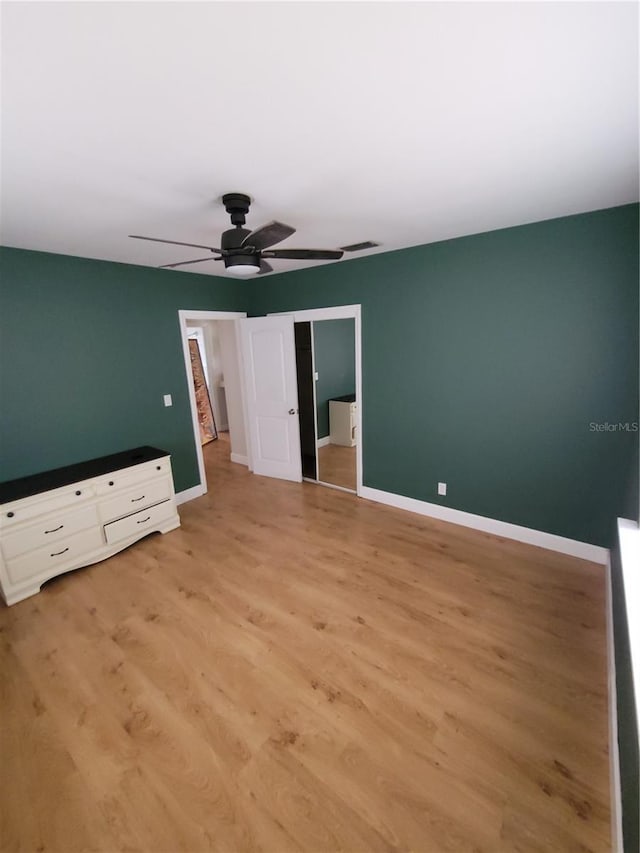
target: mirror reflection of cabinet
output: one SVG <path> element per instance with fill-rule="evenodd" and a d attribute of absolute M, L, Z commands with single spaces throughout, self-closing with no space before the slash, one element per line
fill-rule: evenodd
<path fill-rule="evenodd" d="M 329 400 L 329 412 L 330 444 L 351 447 L 356 445 L 357 404 L 355 398 L 355 393 Z"/>

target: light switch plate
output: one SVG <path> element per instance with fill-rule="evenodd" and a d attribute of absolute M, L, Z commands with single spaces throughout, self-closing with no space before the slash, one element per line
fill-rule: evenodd
<path fill-rule="evenodd" d="M 168 407 L 172 406 L 172 398 L 171 394 L 166 394 L 163 396 L 164 406 Z"/>
<path fill-rule="evenodd" d="M 447 492 L 447 484 L 439 481 L 438 486 L 438 495 L 446 496 Z"/>

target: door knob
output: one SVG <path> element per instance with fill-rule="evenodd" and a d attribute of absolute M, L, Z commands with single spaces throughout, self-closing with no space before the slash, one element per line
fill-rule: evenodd
<path fill-rule="evenodd" d="M 288 413 L 291 415 L 294 415 L 296 413 L 295 409 L 291 408 Z"/>

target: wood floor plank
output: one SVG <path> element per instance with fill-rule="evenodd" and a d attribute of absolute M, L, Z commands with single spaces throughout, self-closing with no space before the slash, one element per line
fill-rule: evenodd
<path fill-rule="evenodd" d="M 52 581 L 39 596 L 0 611 L 2 757 L 5 780 L 0 808 L 0 844 L 5 851 L 142 851 L 146 853 L 382 851 L 500 853 L 546 851 L 609 851 L 606 641 L 602 566 L 366 502 L 340 491 L 256 477 L 228 460 L 228 447 L 221 440 L 204 448 L 210 492 L 180 508 L 182 528 L 141 542 L 107 561 Z"/>

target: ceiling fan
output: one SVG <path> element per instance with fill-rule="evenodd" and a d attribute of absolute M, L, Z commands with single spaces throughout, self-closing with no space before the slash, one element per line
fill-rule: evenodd
<path fill-rule="evenodd" d="M 234 227 L 223 232 L 220 241 L 221 248 L 129 234 L 131 238 L 191 247 L 206 249 L 220 257 L 207 257 L 186 261 L 161 265 L 161 268 L 173 268 L 213 260 L 218 261 L 223 260 L 226 270 L 233 275 L 241 277 L 271 272 L 273 268 L 266 259 L 323 260 L 337 260 L 343 256 L 343 250 L 297 249 L 272 249 L 268 248 L 294 234 L 296 229 L 277 221 L 272 221 L 252 231 L 243 227 L 251 202 L 250 196 L 240 193 L 229 193 L 222 196 L 222 201 Z"/>

